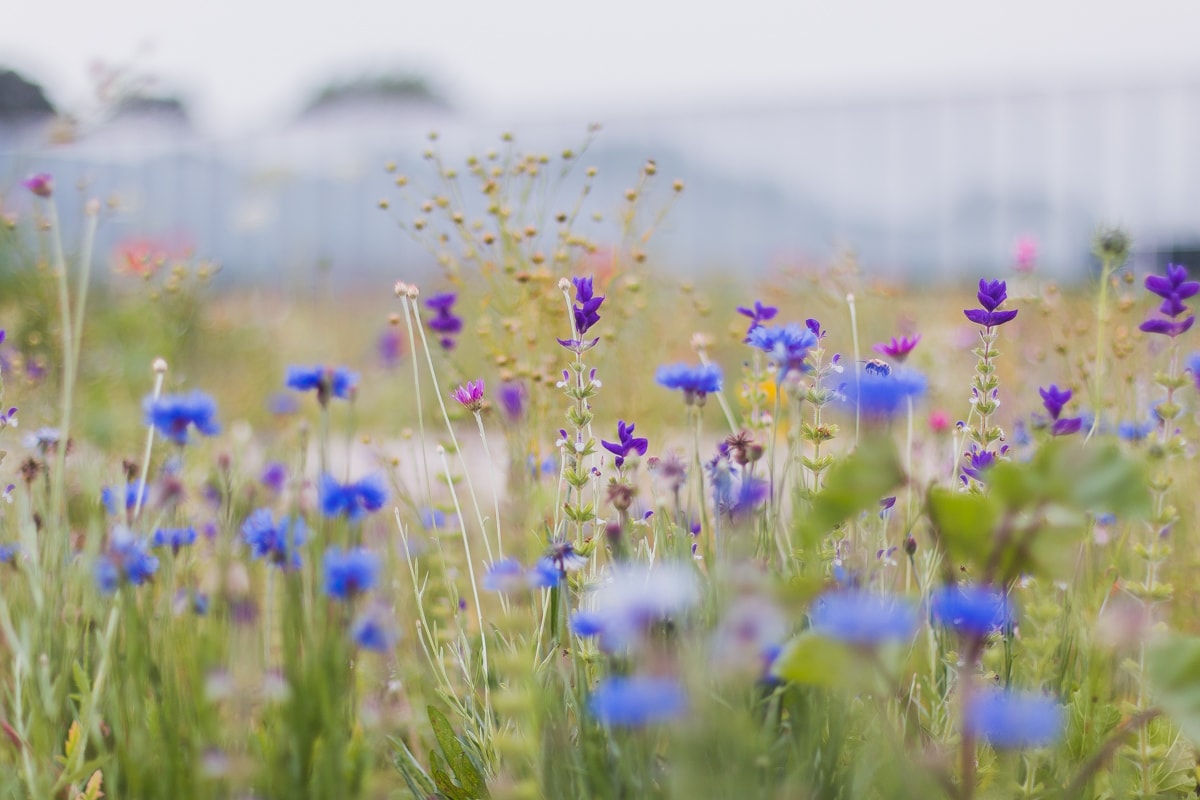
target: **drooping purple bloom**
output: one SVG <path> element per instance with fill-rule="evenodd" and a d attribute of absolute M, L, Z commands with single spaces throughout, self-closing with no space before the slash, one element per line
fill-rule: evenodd
<path fill-rule="evenodd" d="M 889 343 L 878 343 L 873 346 L 874 351 L 902 363 L 921 341 L 921 334 L 910 337 L 903 336 L 892 338 Z"/>
<path fill-rule="evenodd" d="M 618 442 L 600 441 L 603 447 L 615 455 L 614 463 L 618 470 L 622 467 L 626 458 L 633 452 L 640 456 L 644 456 L 648 447 L 648 439 L 632 436 L 636 425 L 632 423 L 626 424 L 624 420 L 619 420 L 618 427 Z"/>
<path fill-rule="evenodd" d="M 720 368 L 714 364 L 692 366 L 682 363 L 660 367 L 656 373 L 656 382 L 667 389 L 679 389 L 684 392 L 685 402 L 689 405 L 696 403 L 703 405 L 707 394 L 721 391 L 722 375 Z"/>
<path fill-rule="evenodd" d="M 478 412 L 482 409 L 484 402 L 484 382 L 482 378 L 476 381 L 470 381 L 456 388 L 451 395 L 454 400 L 469 411 Z"/>
<path fill-rule="evenodd" d="M 497 393 L 501 407 L 510 421 L 515 423 L 519 421 L 523 415 L 527 392 L 523 384 L 518 382 L 508 381 L 501 384 Z"/>
<path fill-rule="evenodd" d="M 964 309 L 965 316 L 972 322 L 987 328 L 997 327 L 1010 321 L 1017 316 L 1017 310 L 997 311 L 998 307 L 1007 300 L 1007 291 L 1006 282 L 1001 280 L 994 280 L 990 282 L 980 279 L 977 297 L 982 309 Z"/>
<path fill-rule="evenodd" d="M 51 198 L 53 191 L 53 179 L 51 175 L 47 173 L 36 173 L 22 181 L 22 186 L 38 197 L 45 199 Z"/>
<path fill-rule="evenodd" d="M 1166 268 L 1166 276 L 1150 275 L 1145 278 L 1145 286 L 1149 291 L 1164 299 L 1158 310 L 1164 317 L 1147 319 L 1139 327 L 1144 332 L 1164 335 L 1174 338 L 1190 329 L 1195 321 L 1194 315 L 1182 316 L 1188 312 L 1188 308 L 1182 301 L 1200 292 L 1200 282 L 1189 280 L 1187 269 L 1180 265 L 1168 264 Z"/>
<path fill-rule="evenodd" d="M 327 517 L 345 516 L 352 522 L 359 520 L 368 514 L 379 510 L 387 500 L 387 491 L 382 479 L 377 475 L 370 475 L 356 482 L 340 484 L 331 476 L 327 474 L 322 476 L 318 487 L 321 511 Z"/>
<path fill-rule="evenodd" d="M 754 304 L 753 308 L 743 307 L 737 307 L 737 312 L 749 318 L 751 322 L 747 332 L 747 336 L 764 322 L 773 319 L 776 315 L 778 311 L 777 307 L 767 306 L 756 300 Z"/>
<path fill-rule="evenodd" d="M 804 360 L 810 350 L 818 344 L 818 337 L 810 330 L 793 323 L 782 326 L 759 326 L 753 329 L 745 339 L 748 344 L 766 353 L 779 370 L 777 378 L 781 381 L 790 371 L 802 371 L 805 367 Z"/>
<path fill-rule="evenodd" d="M 426 327 L 440 335 L 440 343 L 443 349 L 450 350 L 455 346 L 455 336 L 463 330 L 463 320 L 452 312 L 458 296 L 454 291 L 433 295 L 425 300 L 426 307 L 436 312 L 434 316 L 426 321 Z"/>
<path fill-rule="evenodd" d="M 1082 426 L 1082 417 L 1061 418 L 1061 414 L 1065 405 L 1072 397 L 1072 391 L 1068 389 L 1060 389 L 1053 384 L 1047 388 L 1038 388 L 1045 408 L 1052 420 L 1051 431 L 1052 436 L 1068 435 L 1078 432 Z"/>
<path fill-rule="evenodd" d="M 180 445 L 187 444 L 189 427 L 193 427 L 204 436 L 212 436 L 220 432 L 220 426 L 216 420 L 216 403 L 210 396 L 198 390 L 185 395 L 167 395 L 156 399 L 152 396 L 146 396 L 143 405 L 146 424 L 152 426 L 170 440 Z"/>
<path fill-rule="evenodd" d="M 1019 749 L 1051 745 L 1062 736 L 1065 723 L 1065 712 L 1053 699 L 1040 694 L 988 689 L 971 696 L 964 719 L 968 730 L 998 749 Z"/>

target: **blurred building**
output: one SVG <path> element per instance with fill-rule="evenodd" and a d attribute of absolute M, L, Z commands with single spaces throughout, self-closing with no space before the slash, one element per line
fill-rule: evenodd
<path fill-rule="evenodd" d="M 654 246 L 654 262 L 675 270 L 761 270 L 798 263 L 818 264 L 848 252 L 874 273 L 925 281 L 1007 273 L 1020 237 L 1037 241 L 1039 269 L 1062 279 L 1081 278 L 1091 269 L 1090 240 L 1098 225 L 1121 224 L 1133 234 L 1141 259 L 1200 250 L 1200 157 L 1191 144 L 1200 139 L 1200 81 L 1179 80 L 1152 83 L 793 98 L 756 106 L 665 107 L 610 117 L 586 160 L 600 169 L 591 207 L 611 213 L 647 156 L 656 160 L 665 183 L 679 177 L 688 187 Z M 0 110 L 0 190 L 9 207 L 21 202 L 12 189 L 28 171 L 52 171 L 61 187 L 85 181 L 100 195 L 119 194 L 123 214 L 103 231 L 107 248 L 128 237 L 158 236 L 188 241 L 199 253 L 224 263 L 226 277 L 285 283 L 297 274 L 390 275 L 428 265 L 429 256 L 376 207 L 381 197 L 393 200 L 392 213 L 405 214 L 384 163 L 415 177 L 432 175 L 422 156 L 430 129 L 442 133 L 438 146 L 452 164 L 497 145 L 501 130 L 516 131 L 518 144 L 553 155 L 580 143 L 588 121 L 546 112 L 541 118 L 481 119 L 417 94 L 354 94 L 320 103 L 271 129 L 216 140 L 196 132 L 184 107 L 163 101 L 136 103 L 66 142 L 51 134 L 44 109 L 21 117 Z M 59 192 L 68 210 L 79 205 L 78 193 Z"/>

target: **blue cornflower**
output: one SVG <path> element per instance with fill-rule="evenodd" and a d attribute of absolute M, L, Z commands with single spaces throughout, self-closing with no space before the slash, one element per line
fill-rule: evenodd
<path fill-rule="evenodd" d="M 592 713 L 601 723 L 616 727 L 639 727 L 678 718 L 687 711 L 687 696 L 678 680 L 660 677 L 607 677 L 597 685 L 589 700 L 589 707 Z"/>
<path fill-rule="evenodd" d="M 686 403 L 703 405 L 707 394 L 720 391 L 722 384 L 722 370 L 714 364 L 692 366 L 680 363 L 660 367 L 656 373 L 656 382 L 665 388 L 683 390 Z"/>
<path fill-rule="evenodd" d="M 523 383 L 507 381 L 501 384 L 497 393 L 500 405 L 510 422 L 517 422 L 523 417 L 527 395 L 527 391 Z"/>
<path fill-rule="evenodd" d="M 636 426 L 632 423 L 627 424 L 624 420 L 619 420 L 618 427 L 618 442 L 600 441 L 603 447 L 615 455 L 614 464 L 619 469 L 623 466 L 625 459 L 632 451 L 640 456 L 646 453 L 648 446 L 648 440 L 644 438 L 634 437 L 633 433 Z"/>
<path fill-rule="evenodd" d="M 1018 314 L 1017 310 L 1000 311 L 995 310 L 1007 300 L 1007 290 L 1006 281 L 996 280 L 989 282 L 980 278 L 977 297 L 982 309 L 964 309 L 964 314 L 971 322 L 990 329 L 1005 324 L 1015 318 Z"/>
<path fill-rule="evenodd" d="M 1191 373 L 1193 382 L 1197 389 L 1200 390 L 1200 352 L 1193 352 L 1186 360 L 1186 370 Z"/>
<path fill-rule="evenodd" d="M 379 510 L 387 500 L 387 492 L 382 480 L 378 475 L 370 475 L 358 481 L 342 485 L 329 475 L 323 475 L 319 484 L 319 493 L 321 512 L 328 517 L 345 516 L 351 521 L 356 521 L 370 513 Z"/>
<path fill-rule="evenodd" d="M 343 367 L 334 368 L 318 365 L 310 367 L 290 366 L 287 371 L 286 386 L 297 391 L 305 391 L 316 390 L 319 403 L 325 406 L 332 397 L 349 399 L 358 387 L 359 375 Z"/>
<path fill-rule="evenodd" d="M 1015 622 L 1015 614 L 1005 594 L 980 586 L 943 586 L 933 592 L 930 601 L 930 610 L 934 619 L 964 635 L 982 638 Z"/>
<path fill-rule="evenodd" d="M 395 627 L 391 623 L 390 617 L 384 608 L 377 606 L 373 606 L 362 613 L 356 620 L 352 629 L 352 636 L 355 643 L 361 648 L 381 653 L 390 652 L 395 646 L 397 639 Z"/>
<path fill-rule="evenodd" d="M 769 482 L 753 477 L 745 467 L 734 463 L 733 449 L 723 443 L 723 449 L 715 458 L 704 465 L 712 488 L 714 505 L 717 512 L 726 514 L 734 521 L 751 513 L 765 502 L 769 494 Z"/>
<path fill-rule="evenodd" d="M 813 629 L 824 636 L 851 644 L 867 646 L 880 644 L 889 640 L 904 640 L 911 637 L 917 626 L 917 613 L 914 607 L 902 599 L 852 590 L 831 592 L 818 599 L 810 614 Z"/>
<path fill-rule="evenodd" d="M 220 432 L 220 427 L 215 419 L 216 409 L 215 401 L 205 393 L 197 391 L 184 395 L 168 395 L 155 399 L 151 396 L 146 397 L 143 404 L 146 424 L 154 427 L 170 440 L 182 446 L 187 443 L 189 426 L 193 427 L 200 433 L 206 436 L 212 436 Z"/>
<path fill-rule="evenodd" d="M 151 546 L 156 548 L 161 547 L 170 547 L 175 555 L 181 548 L 194 544 L 198 536 L 194 527 L 185 528 L 163 529 L 156 530 L 151 540 Z"/>
<path fill-rule="evenodd" d="M 907 409 L 908 401 L 917 399 L 923 395 L 928 384 L 924 375 L 908 368 L 882 369 L 873 362 L 862 365 L 857 380 L 848 382 L 844 388 L 845 402 L 852 408 L 857 407 L 864 419 L 881 421 L 890 419 Z"/>
<path fill-rule="evenodd" d="M 260 508 L 251 513 L 242 525 L 241 532 L 243 540 L 250 546 L 253 559 L 265 558 L 271 563 L 286 569 L 294 569 L 299 567 L 301 563 L 297 548 L 305 542 L 307 531 L 303 519 L 298 517 L 293 521 L 284 515 L 276 524 L 270 509 Z"/>
<path fill-rule="evenodd" d="M 1039 694 L 988 689 L 973 695 L 968 702 L 965 720 L 968 730 L 998 749 L 1015 749 L 1048 746 L 1054 743 L 1062 736 L 1065 722 L 1064 711 L 1054 700 Z"/>
<path fill-rule="evenodd" d="M 0 564 L 7 563 L 14 563 L 14 560 L 18 552 L 18 545 L 10 545 L 0 544 Z"/>
<path fill-rule="evenodd" d="M 421 521 L 422 525 L 426 530 L 443 529 L 447 527 L 447 515 L 442 510 L 435 508 L 426 508 L 421 511 Z"/>
<path fill-rule="evenodd" d="M 147 552 L 145 543 L 126 529 L 117 527 L 113 532 L 108 550 L 102 554 L 97 564 L 95 573 L 98 586 L 102 592 L 109 593 L 115 591 L 123 583 L 138 586 L 152 579 L 158 568 L 159 560 Z"/>
<path fill-rule="evenodd" d="M 751 330 L 746 337 L 746 342 L 755 348 L 765 352 L 778 369 L 777 379 L 781 380 L 792 370 L 802 371 L 805 367 L 804 360 L 810 350 L 818 344 L 818 337 L 809 329 L 793 323 L 783 326 L 758 326 Z"/>
<path fill-rule="evenodd" d="M 101 501 L 107 512 L 111 515 L 116 515 L 121 511 L 118 491 L 109 487 L 104 487 L 101 491 Z M 124 494 L 124 511 L 131 511 L 136 505 L 138 490 L 141 485 L 139 481 L 126 483 Z"/>
<path fill-rule="evenodd" d="M 534 588 L 550 588 L 558 585 L 564 577 L 564 572 L 549 557 L 543 557 L 537 561 L 527 574 L 529 585 Z"/>
<path fill-rule="evenodd" d="M 764 322 L 770 320 L 776 316 L 778 308 L 764 305 L 756 299 L 753 308 L 739 307 L 736 309 L 738 313 L 750 318 L 750 325 L 747 331 L 747 336 Z"/>
<path fill-rule="evenodd" d="M 376 582 L 379 570 L 379 561 L 378 556 L 366 549 L 358 548 L 343 552 L 338 547 L 331 547 L 325 553 L 323 562 L 326 593 L 335 599 L 350 600 L 359 594 L 373 588 Z"/>
<path fill-rule="evenodd" d="M 1133 442 L 1139 442 L 1147 438 L 1156 430 L 1157 426 L 1155 422 L 1151 420 L 1141 422 L 1131 421 L 1124 421 L 1119 423 L 1117 427 L 1117 435 L 1123 440 Z"/>
<path fill-rule="evenodd" d="M 652 568 L 625 566 L 614 569 L 611 581 L 602 585 L 595 593 L 594 611 L 578 613 L 574 626 L 578 635 L 599 635 L 601 648 L 607 652 L 618 652 L 638 645 L 646 631 L 658 623 L 679 618 L 698 601 L 700 593 L 694 568 L 679 564 L 663 563 Z"/>

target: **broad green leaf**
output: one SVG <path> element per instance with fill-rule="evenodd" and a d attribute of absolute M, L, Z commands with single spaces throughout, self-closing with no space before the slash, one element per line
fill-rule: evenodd
<path fill-rule="evenodd" d="M 810 631 L 806 631 L 793 638 L 785 647 L 776 662 L 773 671 L 776 676 L 794 683 L 832 689 L 846 689 L 854 691 L 870 691 L 876 687 L 878 676 L 875 666 L 868 655 L 844 643 Z"/>
<path fill-rule="evenodd" d="M 432 729 L 445 758 L 462 788 L 471 799 L 476 800 L 490 797 L 484 778 L 471 761 L 444 714 L 434 706 L 430 705 L 427 709 Z"/>
<path fill-rule="evenodd" d="M 430 771 L 439 793 L 452 800 L 475 800 L 461 787 L 454 783 L 446 769 L 446 763 L 436 751 L 430 751 Z"/>
<path fill-rule="evenodd" d="M 816 544 L 835 527 L 855 515 L 867 510 L 878 509 L 878 503 L 904 480 L 904 473 L 899 459 L 891 442 L 886 439 L 863 443 L 856 451 L 832 466 L 828 472 L 824 488 L 813 497 L 811 508 L 803 517 L 799 529 L 802 544 L 809 546 Z"/>
<path fill-rule="evenodd" d="M 1172 636 L 1148 648 L 1146 655 L 1146 673 L 1158 703 L 1192 741 L 1200 743 L 1200 637 Z"/>
<path fill-rule="evenodd" d="M 987 561 L 992 547 L 994 531 L 1000 518 L 999 502 L 989 496 L 934 488 L 928 498 L 930 516 L 940 541 L 952 561 L 957 564 L 968 563 L 981 564 Z"/>

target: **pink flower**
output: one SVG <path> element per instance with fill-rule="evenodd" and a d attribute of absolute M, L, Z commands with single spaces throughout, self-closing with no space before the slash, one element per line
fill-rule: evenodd
<path fill-rule="evenodd" d="M 943 411 L 938 410 L 930 413 L 928 422 L 930 429 L 935 433 L 942 433 L 949 429 L 950 425 L 950 420 L 948 415 Z"/>
<path fill-rule="evenodd" d="M 1015 267 L 1016 271 L 1024 273 L 1029 273 L 1034 270 L 1037 257 L 1037 253 L 1038 247 L 1037 242 L 1033 237 L 1027 236 L 1022 236 L 1017 240 L 1015 252 Z"/>
<path fill-rule="evenodd" d="M 484 401 L 484 382 L 482 378 L 476 381 L 470 381 L 454 390 L 450 396 L 465 408 L 473 412 L 478 412 L 482 409 Z"/>
<path fill-rule="evenodd" d="M 50 198 L 53 193 L 53 179 L 51 175 L 47 173 L 37 173 L 22 181 L 23 186 L 37 196 L 43 198 Z"/>

